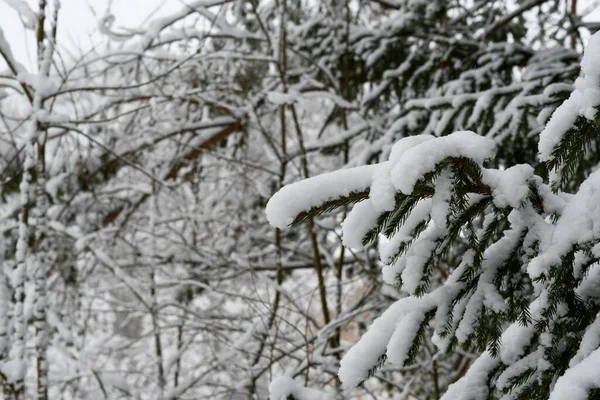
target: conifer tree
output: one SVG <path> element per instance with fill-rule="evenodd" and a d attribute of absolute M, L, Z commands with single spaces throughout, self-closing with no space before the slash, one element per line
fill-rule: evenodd
<path fill-rule="evenodd" d="M 339 376 L 345 386 L 354 387 L 368 379 L 386 360 L 401 367 L 413 364 L 429 328 L 433 330 L 431 339 L 441 351 L 451 352 L 460 347 L 483 352 L 460 380 L 450 386 L 441 399 L 586 399 L 598 396 L 600 384 L 596 371 L 600 363 L 599 335 L 600 223 L 597 210 L 600 176 L 596 170 L 598 155 L 600 88 L 600 33 L 591 38 L 581 62 L 581 74 L 569 96 L 552 115 L 539 135 L 538 158 L 524 163 L 504 156 L 502 142 L 489 133 L 494 127 L 484 124 L 484 135 L 465 130 L 451 133 L 442 130 L 403 138 L 392 146 L 386 161 L 325 174 L 287 186 L 274 195 L 267 206 L 267 216 L 273 225 L 282 228 L 349 204 L 356 204 L 342 224 L 344 245 L 357 250 L 378 241 L 384 280 L 408 294 L 388 308 L 341 360 Z M 536 132 L 531 126 L 523 128 L 530 138 Z M 448 279 L 441 281 L 436 274 L 441 268 Z M 541 101 L 534 106 L 543 109 L 548 103 Z M 488 102 L 477 96 L 472 100 Z"/>

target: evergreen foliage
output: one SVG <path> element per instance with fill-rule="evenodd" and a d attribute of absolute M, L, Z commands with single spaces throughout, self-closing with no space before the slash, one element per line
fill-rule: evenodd
<path fill-rule="evenodd" d="M 598 163 L 596 148 L 600 98 L 600 72 L 597 55 L 600 50 L 600 33 L 592 37 L 582 62 L 583 72 L 574 89 L 543 128 L 549 112 L 565 98 L 564 69 L 539 65 L 540 73 L 527 69 L 520 83 L 465 96 L 461 90 L 454 99 L 432 98 L 410 102 L 431 113 L 423 135 L 401 139 L 390 149 L 388 161 L 367 168 L 372 172 L 370 194 L 354 207 L 343 224 L 344 244 L 357 248 L 379 241 L 384 280 L 408 294 L 389 308 L 342 360 L 339 376 L 345 385 L 359 385 L 373 375 L 384 358 L 398 365 L 411 366 L 429 326 L 431 339 L 440 350 L 451 354 L 459 346 L 468 351 L 483 352 L 460 380 L 450 386 L 441 399 L 562 399 L 566 397 L 583 400 L 595 396 L 600 380 L 581 373 L 584 365 L 597 367 L 598 344 L 596 323 L 599 310 L 597 283 L 600 235 L 597 211 L 599 176 L 594 170 Z M 338 197 L 330 186 L 322 193 L 323 184 L 331 180 L 326 174 L 307 182 L 300 182 L 284 188 L 272 198 L 266 210 L 272 225 L 281 226 L 292 220 L 294 210 L 285 205 L 291 194 L 304 192 L 305 213 L 320 212 L 319 199 L 329 206 L 350 201 L 351 197 Z M 539 159 L 511 152 L 516 143 L 539 138 Z M 452 132 L 455 126 L 477 125 L 479 136 L 472 132 Z M 546 167 L 552 174 L 546 179 L 536 173 Z M 444 269 L 443 280 L 436 276 L 436 268 Z M 343 179 L 338 188 L 351 191 Z M 529 82 L 531 74 L 541 79 Z"/>

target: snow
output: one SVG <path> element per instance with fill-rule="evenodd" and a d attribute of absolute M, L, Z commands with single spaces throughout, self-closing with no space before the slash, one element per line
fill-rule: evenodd
<path fill-rule="evenodd" d="M 267 99 L 272 103 L 277 105 L 292 104 L 296 103 L 298 100 L 298 93 L 289 93 L 277 92 L 273 91 L 267 93 Z"/>
<path fill-rule="evenodd" d="M 22 73 L 26 70 L 23 65 L 19 63 L 13 55 L 11 47 L 8 42 L 4 35 L 2 28 L 0 26 L 0 52 L 5 60 L 9 65 L 9 67 L 14 70 L 12 71 L 16 74 Z"/>
<path fill-rule="evenodd" d="M 600 314 L 597 314 L 595 319 L 593 323 L 587 327 L 585 332 L 580 343 L 579 348 L 575 356 L 571 359 L 569 363 L 569 367 L 573 367 L 583 361 L 587 357 L 594 351 L 600 347 Z"/>
<path fill-rule="evenodd" d="M 287 376 L 281 376 L 274 379 L 269 386 L 270 400 L 287 400 L 291 396 L 296 400 L 333 400 L 333 396 L 331 395 L 317 390 L 304 387 L 299 381 Z"/>
<path fill-rule="evenodd" d="M 348 351 L 340 362 L 340 367 L 338 375 L 344 386 L 348 388 L 352 388 L 356 386 L 368 377 L 369 370 L 378 363 L 380 356 L 385 354 L 389 341 L 396 329 L 396 326 L 405 314 L 416 308 L 418 302 L 416 298 L 409 297 L 398 301 L 392 305 L 379 317 L 375 320 L 368 330 L 354 346 Z"/>
<path fill-rule="evenodd" d="M 546 98 L 552 98 L 562 94 L 566 92 L 569 93 L 573 91 L 573 85 L 568 83 L 560 82 L 558 83 L 554 83 L 549 85 L 544 89 L 543 93 Z"/>
<path fill-rule="evenodd" d="M 525 351 L 532 337 L 535 333 L 535 328 L 532 326 L 526 327 L 522 326 L 517 323 L 512 323 L 504 332 L 501 337 L 500 357 L 494 357 L 487 351 L 481 354 L 470 367 L 465 375 L 456 382 L 449 386 L 447 392 L 442 396 L 441 400 L 477 400 L 487 398 L 489 391 L 488 383 L 490 374 L 502 363 L 514 363 Z M 539 305 L 536 300 L 530 306 L 531 313 L 535 316 L 538 315 Z"/>
<path fill-rule="evenodd" d="M 5 272 L 0 269 L 0 354 L 6 354 L 6 352 L 10 343 L 8 339 L 8 335 L 10 330 L 9 319 L 9 314 L 11 298 L 11 295 Z M 5 249 L 3 243 L 0 243 L 0 265 L 4 267 L 8 266 L 4 259 L 4 255 Z"/>
<path fill-rule="evenodd" d="M 596 262 L 589 267 L 587 274 L 583 279 L 579 285 L 574 292 L 584 300 L 595 300 L 600 298 L 600 294 L 598 291 L 598 287 L 600 287 L 600 265 Z"/>
<path fill-rule="evenodd" d="M 380 211 L 392 211 L 395 207 L 395 199 L 396 191 L 391 183 L 390 178 L 391 166 L 393 165 L 389 161 L 382 164 L 381 170 L 375 175 L 370 191 L 369 198 L 374 208 Z"/>
<path fill-rule="evenodd" d="M 391 182 L 391 172 L 394 166 L 402 159 L 403 155 L 409 153 L 415 146 L 435 138 L 430 135 L 418 135 L 404 138 L 395 143 L 392 147 L 388 161 L 381 164 L 381 168 L 376 173 L 371 186 L 370 198 L 375 208 L 380 211 L 389 211 L 394 209 L 395 205 L 395 200 L 396 190 Z"/>
<path fill-rule="evenodd" d="M 445 229 L 447 225 L 447 220 L 450 209 L 450 202 L 452 195 L 452 190 L 454 182 L 449 171 L 445 169 L 438 177 L 435 184 L 435 192 L 432 199 L 431 220 L 438 228 L 442 228 L 443 232 L 446 233 Z"/>
<path fill-rule="evenodd" d="M 596 108 L 600 103 L 600 71 L 597 67 L 600 63 L 600 32 L 596 32 L 590 39 L 585 49 L 581 64 L 582 76 L 576 80 L 574 85 L 575 89 L 570 96 L 561 106 L 557 108 L 547 125 L 540 135 L 539 145 L 538 145 L 540 161 L 549 161 L 553 159 L 552 152 L 559 143 L 569 128 L 573 126 L 577 118 L 582 116 L 590 120 L 594 120 L 596 113 Z"/>
<path fill-rule="evenodd" d="M 397 277 L 401 275 L 404 270 L 406 266 L 406 255 L 402 255 L 394 262 L 390 262 L 390 264 L 386 264 L 382 269 L 382 277 L 384 282 L 390 285 L 397 285 L 398 283 Z M 385 238 L 381 238 L 380 241 L 381 242 Z M 406 239 L 410 241 L 410 238 Z"/>
<path fill-rule="evenodd" d="M 386 353 L 390 362 L 399 366 L 403 365 L 407 358 L 409 350 L 413 342 L 417 335 L 420 326 L 424 319 L 424 316 L 422 312 L 415 311 L 409 313 L 400 320 L 396 329 L 391 337 L 387 347 Z"/>
<path fill-rule="evenodd" d="M 435 331 L 431 339 L 435 346 L 441 351 L 447 351 L 450 345 L 451 335 L 449 335 L 442 337 L 442 333 L 446 327 L 446 318 L 451 304 L 445 303 L 438 307 L 435 317 L 434 324 L 435 322 Z M 470 296 L 468 295 L 461 299 L 454 307 L 452 314 L 451 332 L 455 331 L 462 315 L 463 315 Z"/>
<path fill-rule="evenodd" d="M 340 367 L 338 375 L 345 388 L 353 388 L 368 377 L 369 370 L 377 365 L 380 356 L 387 354 L 388 358 L 399 361 L 405 357 L 407 349 L 407 341 L 403 339 L 404 335 L 410 336 L 412 331 L 414 337 L 415 322 L 420 314 L 421 318 L 428 311 L 436 307 L 457 291 L 459 285 L 451 285 L 447 284 L 420 298 L 412 297 L 407 297 L 399 300 L 393 304 L 379 317 L 373 323 L 359 341 L 346 354 L 340 362 Z M 393 337 L 395 342 L 389 344 Z M 401 323 L 406 318 L 405 323 Z"/>
<path fill-rule="evenodd" d="M 25 1 L 21 0 L 6 0 L 9 6 L 16 10 L 20 17 L 23 22 L 24 26 L 28 29 L 34 30 L 37 25 L 37 16 Z"/>
<path fill-rule="evenodd" d="M 279 228 L 284 228 L 291 224 L 297 215 L 302 212 L 321 205 L 326 202 L 347 196 L 354 192 L 362 192 L 370 187 L 374 172 L 379 169 L 380 165 L 371 165 L 346 169 L 324 174 L 285 186 L 272 196 L 266 207 L 267 218 L 272 225 Z"/>
<path fill-rule="evenodd" d="M 432 207 L 432 199 L 426 199 L 418 202 L 406 220 L 404 224 L 401 225 L 393 236 L 388 240 L 381 240 L 379 249 L 381 261 L 387 264 L 391 262 L 393 257 L 397 255 L 398 249 L 400 245 L 413 239 L 411 234 L 418 224 L 429 219 L 429 217 Z"/>
<path fill-rule="evenodd" d="M 563 376 L 559 377 L 551 394 L 548 400 L 562 400 L 566 399 L 573 400 L 588 400 L 588 390 L 592 388 L 600 388 L 600 381 L 598 373 L 600 369 L 600 349 L 596 349 L 587 357 L 579 363 L 566 371 Z"/>
<path fill-rule="evenodd" d="M 349 248 L 358 249 L 362 249 L 363 245 L 362 240 L 369 230 L 373 229 L 377 224 L 377 220 L 380 214 L 374 207 L 371 199 L 368 199 L 355 205 L 342 224 L 342 233 L 343 244 Z"/>
<path fill-rule="evenodd" d="M 489 375 L 499 365 L 500 360 L 491 356 L 489 352 L 486 351 L 471 365 L 465 375 L 456 382 L 450 385 L 445 393 L 440 400 L 476 400 L 488 398 L 489 389 L 487 384 Z"/>
<path fill-rule="evenodd" d="M 419 237 L 410 247 L 406 253 L 406 257 L 402 259 L 407 263 L 401 274 L 403 285 L 403 289 L 410 293 L 414 293 L 421 283 L 423 277 L 425 265 L 431 257 L 438 244 L 437 241 L 446 235 L 446 226 L 439 227 L 435 223 L 431 223 Z"/>
<path fill-rule="evenodd" d="M 133 37 L 136 33 L 117 33 L 112 31 L 111 28 L 115 21 L 116 17 L 112 14 L 107 14 L 99 19 L 97 26 L 99 32 L 104 35 L 108 36 L 111 40 L 116 41 L 121 41 L 129 39 Z"/>
<path fill-rule="evenodd" d="M 535 329 L 533 325 L 528 326 L 524 326 L 517 323 L 514 323 L 505 330 L 502 336 L 502 344 L 500 350 L 500 357 L 503 363 L 507 365 L 510 365 L 514 363 L 523 355 L 525 350 L 535 334 Z M 537 317 L 540 311 L 540 300 L 535 300 L 530 304 L 529 309 L 532 316 Z"/>
<path fill-rule="evenodd" d="M 369 193 L 369 199 L 373 205 L 373 207 L 379 211 L 392 211 L 396 205 L 396 190 L 390 181 L 390 174 L 391 170 L 389 162 L 385 162 L 382 171 L 376 175 L 371 186 L 371 190 Z"/>
<path fill-rule="evenodd" d="M 410 194 L 413 190 L 415 183 L 426 173 L 434 169 L 435 165 L 447 158 L 452 157 L 465 157 L 473 159 L 476 163 L 482 163 L 487 159 L 494 155 L 495 143 L 493 140 L 481 136 L 471 131 L 459 131 L 447 136 L 425 141 L 411 148 L 410 152 L 403 153 L 391 171 L 391 179 L 395 188 L 406 194 Z"/>
<path fill-rule="evenodd" d="M 0 365 L 0 370 L 6 377 L 6 381 L 9 383 L 14 383 L 24 378 L 26 371 L 26 364 L 24 360 L 18 359 L 14 359 L 6 362 Z"/>
<path fill-rule="evenodd" d="M 539 277 L 549 266 L 560 263 L 560 258 L 569 251 L 575 244 L 583 244 L 589 241 L 600 238 L 600 204 L 597 200 L 600 195 L 600 170 L 592 173 L 581 185 L 576 195 L 570 197 L 562 212 L 562 214 L 556 223 L 547 227 L 548 232 L 542 238 L 540 254 L 531 261 L 527 270 L 532 278 Z"/>
<path fill-rule="evenodd" d="M 482 181 L 492 188 L 493 200 L 495 205 L 500 208 L 510 207 L 515 208 L 519 208 L 522 203 L 527 197 L 529 193 L 528 182 L 534 177 L 534 169 L 529 165 L 519 164 L 505 170 L 489 169 L 482 169 Z"/>
<path fill-rule="evenodd" d="M 496 382 L 496 389 L 503 391 L 511 387 L 511 379 L 512 379 L 524 373 L 528 370 L 535 369 L 537 368 L 540 360 L 543 360 L 544 354 L 544 348 L 540 346 L 537 350 L 516 361 L 501 373 Z"/>

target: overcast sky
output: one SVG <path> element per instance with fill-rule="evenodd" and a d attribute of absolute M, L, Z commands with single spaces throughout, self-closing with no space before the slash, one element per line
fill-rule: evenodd
<path fill-rule="evenodd" d="M 116 18 L 113 28 L 123 27 L 132 28 L 140 26 L 150 16 L 160 16 L 178 10 L 185 4 L 185 0 L 61 0 L 61 8 L 59 16 L 58 35 L 59 46 L 71 49 L 89 49 L 92 44 L 102 39 L 98 34 L 97 21 L 107 13 L 110 4 L 110 13 L 114 14 Z M 35 49 L 32 33 L 25 30 L 17 12 L 7 4 L 4 0 L 0 0 L 0 26 L 11 46 L 15 57 L 23 64 L 30 68 L 35 57 Z M 37 0 L 27 0 L 33 10 L 37 9 Z M 0 68 L 4 65 L 0 60 Z"/>

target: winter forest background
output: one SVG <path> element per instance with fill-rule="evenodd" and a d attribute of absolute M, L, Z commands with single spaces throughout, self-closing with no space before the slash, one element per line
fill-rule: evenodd
<path fill-rule="evenodd" d="M 111 0 L 96 7 L 95 44 L 81 47 L 61 42 L 61 31 L 75 21 L 59 0 L 1 0 L 3 13 L 0 40 L 0 397 L 4 399 L 360 399 L 421 400 L 600 399 L 600 172 L 600 38 L 594 18 L 600 3 L 589 0 L 479 0 L 181 0 L 167 12 L 138 8 L 148 18 L 136 26 L 110 13 Z M 24 27 L 27 39 L 7 35 L 10 23 Z M 32 43 L 30 64 L 19 58 L 26 43 Z"/>

